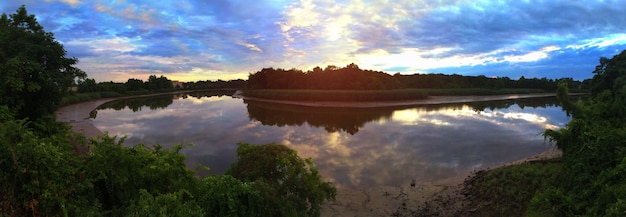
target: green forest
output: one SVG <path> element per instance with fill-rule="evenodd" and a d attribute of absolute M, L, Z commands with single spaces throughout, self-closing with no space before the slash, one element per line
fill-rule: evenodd
<path fill-rule="evenodd" d="M 517 80 L 506 77 L 489 78 L 485 76 L 471 76 L 436 74 L 424 74 L 402 75 L 398 73 L 391 75 L 385 72 L 361 69 L 356 64 L 352 63 L 344 67 L 339 67 L 331 65 L 324 68 L 316 67 L 308 71 L 304 71 L 296 69 L 265 68 L 249 75 L 246 87 L 250 89 L 281 89 L 330 90 L 381 90 L 404 89 L 459 89 L 463 88 L 500 89 L 535 89 L 554 92 L 559 82 L 567 82 L 569 87 L 576 90 L 587 89 L 590 81 L 576 81 L 571 78 L 552 79 L 544 78 L 528 78 L 521 77 Z"/>
<path fill-rule="evenodd" d="M 76 66 L 78 59 L 67 57 L 63 45 L 54 39 L 54 34 L 45 30 L 23 5 L 15 14 L 1 14 L 0 24 L 0 216 L 319 216 L 322 204 L 335 198 L 336 190 L 330 182 L 324 182 L 311 159 L 301 159 L 294 150 L 279 144 L 259 145 L 240 143 L 236 151 L 238 159 L 224 175 L 198 177 L 195 172 L 206 168 L 188 169 L 181 150 L 193 144 L 181 144 L 168 151 L 162 147 L 139 144 L 130 147 L 122 145 L 125 138 L 109 137 L 87 138 L 71 131 L 67 124 L 56 122 L 54 113 L 65 97 L 106 92 L 122 94 L 128 91 L 136 93 L 176 90 L 165 76 L 151 76 L 147 82 L 131 78 L 125 83 L 97 83 Z M 599 65 L 591 71 L 593 78 L 582 82 L 565 79 L 519 79 L 475 77 L 452 75 L 395 75 L 360 69 L 354 63 L 342 68 L 330 66 L 325 69 L 317 68 L 307 73 L 297 70 L 267 69 L 251 74 L 248 81 L 218 82 L 191 82 L 178 88 L 231 88 L 245 85 L 250 89 L 290 89 L 383 90 L 413 88 L 529 88 L 556 92 L 563 108 L 572 118 L 565 128 L 545 131 L 544 136 L 564 153 L 561 158 L 545 162 L 508 167 L 481 172 L 468 180 L 469 185 L 462 192 L 471 209 L 467 216 L 626 216 L 626 50 L 611 58 L 601 57 Z M 573 102 L 568 97 L 569 90 L 586 89 L 590 92 L 589 100 Z M 424 216 L 424 209 L 415 208 L 414 216 Z M 79 93 L 69 92 L 73 85 L 78 85 Z M 89 150 L 85 154 L 78 150 L 85 147 Z"/>

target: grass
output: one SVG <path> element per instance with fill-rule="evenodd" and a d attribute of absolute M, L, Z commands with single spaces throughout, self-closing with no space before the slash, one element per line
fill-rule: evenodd
<path fill-rule="evenodd" d="M 467 95 L 493 95 L 516 94 L 546 93 L 540 89 L 481 89 L 475 88 L 473 89 L 408 89 L 386 90 L 305 90 L 301 89 L 297 90 L 258 89 L 250 89 L 242 91 L 244 96 L 267 99 L 282 100 L 305 101 L 383 101 L 426 99 L 429 96 L 435 96 L 456 95 L 460 96 Z"/>
<path fill-rule="evenodd" d="M 473 216 L 525 216 L 529 204 L 536 193 L 547 190 L 549 187 L 554 186 L 563 179 L 562 170 L 563 164 L 558 160 L 531 162 L 484 171 L 478 172 L 471 178 L 465 181 L 461 194 L 465 196 L 468 202 L 467 206 L 467 210 L 471 210 Z"/>
<path fill-rule="evenodd" d="M 397 212 L 396 216 L 471 216 L 492 217 L 508 216 L 512 217 L 519 216 L 526 216 L 528 212 L 528 208 L 531 201 L 536 194 L 545 191 L 561 182 L 565 178 L 562 172 L 563 164 L 558 158 L 549 160 L 529 162 L 487 170 L 478 171 L 472 176 L 465 180 L 461 189 L 457 192 L 459 196 L 441 196 L 419 206 L 414 210 L 410 210 L 410 212 Z M 462 204 L 453 208 L 454 204 Z"/>

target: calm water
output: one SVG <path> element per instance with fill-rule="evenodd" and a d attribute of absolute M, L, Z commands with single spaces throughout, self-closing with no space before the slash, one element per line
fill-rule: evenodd
<path fill-rule="evenodd" d="M 414 178 L 419 182 L 432 181 L 453 176 L 477 169 L 496 166 L 540 153 L 550 148 L 541 134 L 544 129 L 563 127 L 569 120 L 553 98 L 546 98 L 428 106 L 369 109 L 346 109 L 312 108 L 246 101 L 212 93 L 193 93 L 116 101 L 103 105 L 98 109 L 93 121 L 95 126 L 111 135 L 127 135 L 126 144 L 131 145 L 139 143 L 158 144 L 168 147 L 180 143 L 192 143 L 196 145 L 182 150 L 187 156 L 188 165 L 202 164 L 211 168 L 209 173 L 222 174 L 236 159 L 236 143 L 243 142 L 258 144 L 281 143 L 297 150 L 300 156 L 312 158 L 325 180 L 332 181 L 338 186 L 357 188 L 386 185 L 393 186 L 403 184 Z"/>

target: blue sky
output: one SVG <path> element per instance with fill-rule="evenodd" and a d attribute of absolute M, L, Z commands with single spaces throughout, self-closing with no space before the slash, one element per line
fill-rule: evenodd
<path fill-rule="evenodd" d="M 163 0 L 19 0 L 15 1 L 0 1 L 0 12 L 11 14 L 22 5 L 26 5 L 28 12 L 35 15 L 46 31 L 53 32 L 57 40 L 64 44 L 69 56 L 79 58 L 78 67 L 98 81 L 125 81 L 129 78 L 147 79 L 149 74 L 164 75 L 173 80 L 187 81 L 247 78 L 248 74 L 265 67 L 294 68 L 309 70 L 316 66 L 358 64 L 361 68 L 385 71 L 392 74 L 438 73 L 470 75 L 505 76 L 516 79 L 521 76 L 554 78 L 569 77 L 580 80 L 591 77 L 600 56 L 611 57 L 626 49 L 626 0 L 585 1 L 567 0 L 536 1 L 528 0 L 479 1 L 473 0 L 412 0 L 408 1 L 372 0 L 349 1 L 335 0 L 258 0 Z"/>

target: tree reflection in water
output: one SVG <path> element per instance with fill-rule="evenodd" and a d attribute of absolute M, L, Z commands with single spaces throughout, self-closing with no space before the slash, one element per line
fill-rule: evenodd
<path fill-rule="evenodd" d="M 301 126 L 305 124 L 315 127 L 324 128 L 328 133 L 337 132 L 344 132 L 354 135 L 367 123 L 380 120 L 386 120 L 390 119 L 395 111 L 408 108 L 417 108 L 428 112 L 432 111 L 447 110 L 460 110 L 465 106 L 469 106 L 475 111 L 479 112 L 487 110 L 504 109 L 517 104 L 522 109 L 526 107 L 537 108 L 544 108 L 553 106 L 557 107 L 555 97 L 540 97 L 542 98 L 518 99 L 478 102 L 431 105 L 373 108 L 342 108 L 312 107 L 246 100 L 243 101 L 247 106 L 248 113 L 250 120 L 255 120 L 264 125 L 281 127 L 286 126 Z M 580 97 L 575 97 L 574 100 L 580 100 Z"/>

